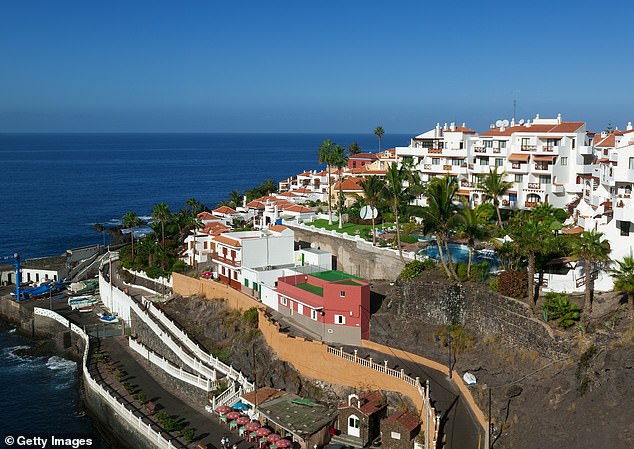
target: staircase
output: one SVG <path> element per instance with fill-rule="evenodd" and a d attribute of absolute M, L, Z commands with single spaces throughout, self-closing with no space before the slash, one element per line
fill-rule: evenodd
<path fill-rule="evenodd" d="M 341 433 L 341 434 L 333 436 L 330 441 L 330 444 L 338 444 L 351 447 L 352 448 L 361 448 L 365 447 L 361 438 Z"/>

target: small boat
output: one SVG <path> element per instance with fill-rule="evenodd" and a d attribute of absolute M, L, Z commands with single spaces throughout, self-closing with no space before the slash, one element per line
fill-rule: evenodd
<path fill-rule="evenodd" d="M 114 323 L 118 322 L 118 316 L 114 315 L 103 315 L 98 319 L 102 322 L 108 324 Z"/>
<path fill-rule="evenodd" d="M 76 301 L 70 302 L 70 306 L 71 310 L 77 310 L 83 307 L 93 306 L 97 304 L 98 302 L 99 301 L 95 298 L 91 297 L 84 297 L 84 298 L 78 301 Z"/>
<path fill-rule="evenodd" d="M 91 312 L 95 309 L 94 308 L 93 306 L 84 306 L 77 309 L 80 313 L 86 313 Z"/>

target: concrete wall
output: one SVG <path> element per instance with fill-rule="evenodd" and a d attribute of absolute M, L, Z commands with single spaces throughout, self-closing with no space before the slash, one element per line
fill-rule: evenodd
<path fill-rule="evenodd" d="M 243 312 L 253 307 L 262 307 L 262 303 L 222 283 L 211 280 L 197 279 L 185 276 L 177 273 L 172 273 L 173 283 L 173 289 L 174 293 L 182 296 L 198 296 L 210 299 L 226 299 L 229 307 Z"/>
<path fill-rule="evenodd" d="M 314 232 L 295 226 L 289 226 L 295 231 L 295 239 L 312 243 L 314 247 L 331 252 L 337 259 L 336 269 L 370 280 L 383 279 L 397 279 L 404 265 L 397 252 L 387 251 L 373 247 L 365 242 L 360 242 Z"/>

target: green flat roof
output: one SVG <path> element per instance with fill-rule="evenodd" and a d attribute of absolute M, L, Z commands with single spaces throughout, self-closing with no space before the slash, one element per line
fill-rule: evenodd
<path fill-rule="evenodd" d="M 323 297 L 323 288 L 307 283 L 302 283 L 294 285 L 299 288 L 309 292 Z"/>
<path fill-rule="evenodd" d="M 362 285 L 352 280 L 345 280 L 337 283 L 339 284 L 355 286 L 359 286 Z"/>
<path fill-rule="evenodd" d="M 334 270 L 330 270 L 328 271 L 324 271 L 312 274 L 311 275 L 318 278 L 329 282 L 338 281 L 349 279 L 363 280 L 362 278 L 355 276 L 342 272 Z"/>

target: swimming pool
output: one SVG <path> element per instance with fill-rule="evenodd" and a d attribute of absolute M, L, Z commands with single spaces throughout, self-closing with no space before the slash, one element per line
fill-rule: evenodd
<path fill-rule="evenodd" d="M 469 250 L 467 246 L 463 244 L 453 243 L 448 243 L 451 253 L 452 261 L 455 263 L 468 263 L 469 254 Z M 488 262 L 492 268 L 498 267 L 500 263 L 499 259 L 494 252 L 486 250 L 482 251 L 473 251 L 472 259 L 472 263 Z M 436 260 L 439 260 L 438 248 L 435 242 L 420 250 L 419 254 L 425 255 Z M 443 247 L 443 254 L 446 255 Z"/>

